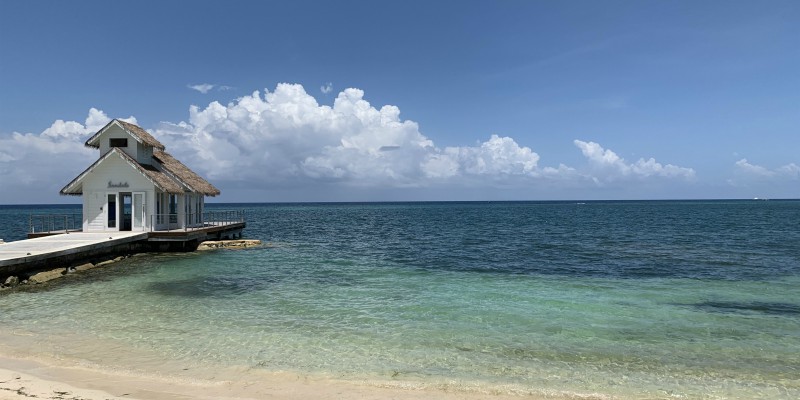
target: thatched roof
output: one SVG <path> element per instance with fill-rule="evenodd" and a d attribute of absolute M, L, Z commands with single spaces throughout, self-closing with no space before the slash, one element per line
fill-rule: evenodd
<path fill-rule="evenodd" d="M 160 190 L 167 193 L 179 194 L 186 192 L 183 187 L 164 172 L 151 165 L 141 164 L 129 156 L 123 151 L 118 148 L 113 148 L 102 156 L 95 162 L 63 188 L 59 193 L 63 195 L 82 195 L 83 191 L 82 182 L 84 178 L 106 160 L 113 155 L 118 156 L 142 174 Z"/>
<path fill-rule="evenodd" d="M 203 194 L 209 196 L 215 196 L 220 194 L 220 190 L 201 177 L 165 151 L 155 151 L 152 158 L 157 161 L 163 170 L 189 189 L 190 191 Z"/>
<path fill-rule="evenodd" d="M 61 194 L 68 195 L 81 195 L 83 191 L 82 184 L 84 177 L 112 155 L 117 155 L 142 174 L 155 185 L 157 189 L 163 192 L 177 194 L 188 192 L 192 192 L 210 196 L 220 195 L 220 190 L 215 187 L 165 151 L 165 147 L 152 136 L 141 128 L 133 124 L 114 119 L 101 129 L 86 142 L 86 146 L 99 148 L 100 137 L 107 129 L 113 125 L 119 126 L 139 141 L 155 149 L 150 163 L 140 163 L 119 148 L 113 147 L 82 173 L 61 190 Z"/>
<path fill-rule="evenodd" d="M 155 148 L 161 150 L 165 149 L 165 146 L 142 128 L 134 124 L 117 119 L 114 119 L 105 126 L 94 135 L 87 140 L 85 144 L 87 147 L 99 148 L 99 139 L 106 130 L 113 125 L 117 125 L 124 130 L 138 141 L 144 144 Z"/>

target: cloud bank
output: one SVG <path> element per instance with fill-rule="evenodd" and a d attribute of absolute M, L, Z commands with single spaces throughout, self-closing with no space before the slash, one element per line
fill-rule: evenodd
<path fill-rule="evenodd" d="M 578 140 L 573 142 L 586 158 L 586 165 L 576 166 L 541 166 L 539 154 L 510 137 L 492 134 L 484 141 L 471 145 L 441 148 L 420 132 L 417 122 L 400 118 L 400 109 L 394 105 L 372 106 L 362 90 L 351 88 L 339 92 L 332 106 L 322 105 L 299 84 L 278 84 L 274 91 L 254 92 L 225 105 L 215 101 L 205 107 L 191 106 L 187 121 L 163 122 L 154 127 L 145 127 L 167 146 L 168 150 L 192 168 L 211 179 L 224 193 L 227 186 L 268 192 L 276 188 L 312 188 L 319 187 L 387 189 L 459 187 L 464 188 L 511 188 L 525 190 L 543 185 L 568 188 L 625 185 L 631 182 L 667 180 L 681 182 L 691 181 L 696 176 L 693 169 L 643 159 L 630 163 L 597 143 Z M 45 184 L 57 190 L 97 158 L 97 154 L 83 147 L 83 141 L 109 121 L 109 116 L 93 107 L 84 122 L 58 120 L 39 134 L 14 133 L 8 138 L 0 137 L 0 174 L 20 177 L 16 188 L 31 190 Z M 325 200 L 324 194 L 307 200 Z M 213 85 L 195 90 L 211 90 Z M 0 195 L 0 203 L 10 201 Z"/>

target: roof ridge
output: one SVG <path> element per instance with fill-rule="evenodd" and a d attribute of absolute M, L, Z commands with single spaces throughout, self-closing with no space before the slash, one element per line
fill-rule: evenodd
<path fill-rule="evenodd" d="M 165 149 L 165 146 L 158 141 L 158 140 L 145 130 L 139 126 L 133 123 L 127 122 L 117 118 L 114 118 L 87 140 L 84 144 L 88 147 L 99 148 L 99 143 L 96 143 L 98 138 L 113 124 L 117 124 L 130 135 L 134 137 L 137 141 L 160 150 Z"/>

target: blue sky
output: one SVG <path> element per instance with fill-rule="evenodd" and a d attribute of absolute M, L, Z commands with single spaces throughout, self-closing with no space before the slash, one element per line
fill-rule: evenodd
<path fill-rule="evenodd" d="M 78 199 L 59 197 L 58 190 L 99 156 L 81 143 L 109 118 L 129 118 L 158 137 L 176 157 L 213 181 L 224 193 L 216 201 L 513 200 L 535 199 L 800 198 L 800 3 L 793 1 L 466 1 L 122 2 L 2 1 L 0 13 L 0 204 L 74 202 Z"/>

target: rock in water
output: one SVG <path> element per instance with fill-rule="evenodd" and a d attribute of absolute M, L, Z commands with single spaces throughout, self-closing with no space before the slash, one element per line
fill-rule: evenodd
<path fill-rule="evenodd" d="M 65 274 L 65 268 L 60 268 L 52 270 L 40 272 L 33 275 L 28 279 L 29 283 L 38 284 L 46 282 L 55 279 L 59 278 Z"/>
<path fill-rule="evenodd" d="M 86 263 L 75 267 L 76 272 L 77 271 L 83 271 L 91 269 L 95 267 L 95 265 L 91 263 Z"/>
<path fill-rule="evenodd" d="M 261 240 L 240 239 L 238 240 L 205 241 L 199 244 L 197 250 L 207 250 L 221 248 L 243 248 L 257 246 L 262 244 Z"/>
<path fill-rule="evenodd" d="M 19 283 L 19 278 L 16 276 L 11 276 L 7 277 L 3 284 L 3 286 L 9 287 L 13 287 L 18 285 Z"/>

